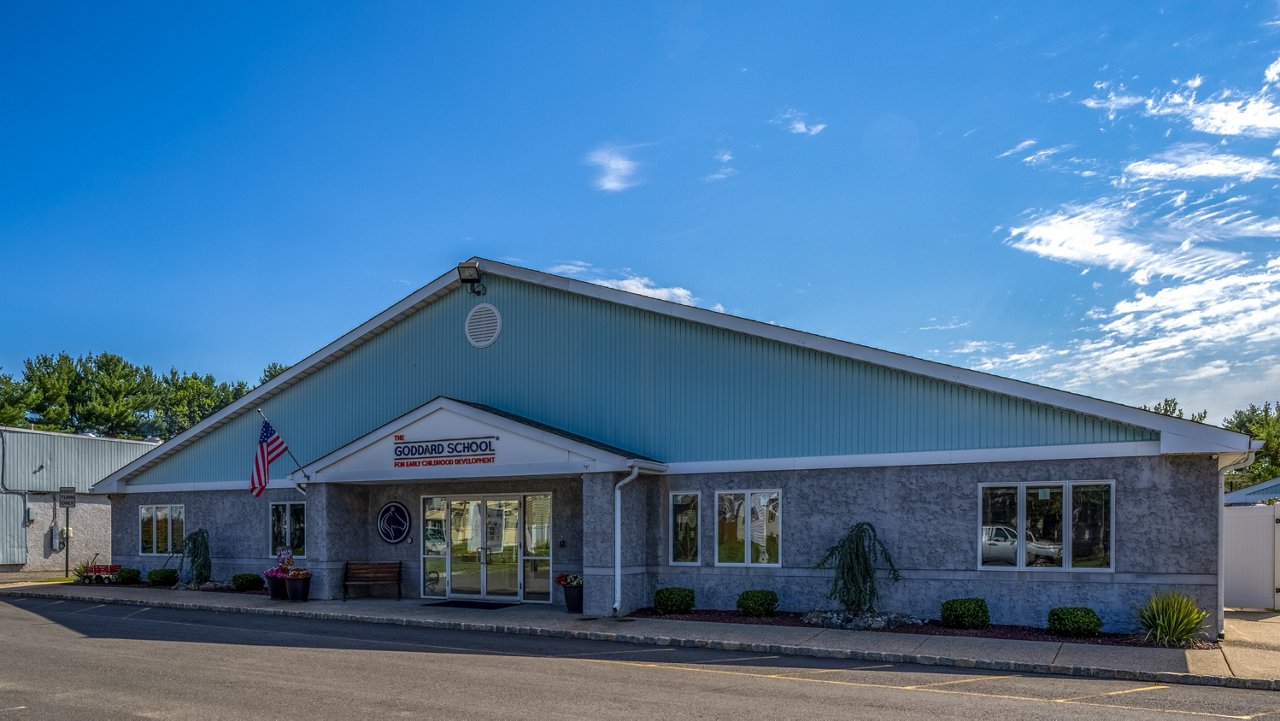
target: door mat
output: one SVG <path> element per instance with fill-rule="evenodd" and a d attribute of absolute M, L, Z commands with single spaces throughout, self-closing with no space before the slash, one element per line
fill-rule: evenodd
<path fill-rule="evenodd" d="M 422 606 L 471 609 L 494 610 L 520 605 L 516 603 L 490 602 L 465 600 L 447 600 L 449 601 L 426 603 Z"/>

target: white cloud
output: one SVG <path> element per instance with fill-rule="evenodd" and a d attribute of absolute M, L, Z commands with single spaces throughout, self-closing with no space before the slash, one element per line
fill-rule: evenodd
<path fill-rule="evenodd" d="M 1074 338 L 1049 342 L 1039 339 L 1019 344 L 979 339 L 956 346 L 947 352 L 969 366 L 1137 405 L 1176 396 L 1185 408 L 1209 408 L 1212 418 L 1222 418 L 1236 408 L 1264 399 L 1280 379 L 1280 267 L 1280 211 L 1275 191 L 1280 172 L 1280 150 L 1270 138 L 1280 137 L 1280 63 L 1279 59 L 1264 71 L 1268 84 L 1251 93 L 1226 88 L 1203 100 L 1196 93 L 1208 83 L 1199 74 L 1168 92 L 1145 99 L 1102 82 L 1085 106 L 1106 111 L 1111 120 L 1130 110 L 1134 144 L 1152 138 L 1158 145 L 1126 163 L 1079 163 L 1058 153 L 1044 162 L 1025 162 L 1041 170 L 1068 170 L 1082 176 L 1079 166 L 1108 177 L 1109 186 L 1099 197 L 1096 181 L 1079 187 L 1091 195 L 1027 214 L 1003 232 L 1009 246 L 1036 256 L 1089 269 L 1093 292 L 1104 288 L 1095 277 L 1110 272 L 1124 274 L 1121 283 L 1105 282 L 1105 292 L 1122 294 L 1078 312 Z M 1180 125 L 1215 136 L 1210 143 L 1184 143 L 1165 140 Z"/>
<path fill-rule="evenodd" d="M 955 317 L 941 319 L 934 317 L 929 319 L 929 325 L 920 327 L 921 331 L 940 330 L 950 330 L 964 328 L 970 325 L 970 321 L 962 321 Z"/>
<path fill-rule="evenodd" d="M 1231 178 L 1248 181 L 1258 178 L 1274 178 L 1280 171 L 1280 167 L 1266 159 L 1245 157 L 1237 155 L 1215 153 L 1211 146 L 1199 144 L 1177 146 L 1151 159 L 1133 162 L 1125 168 L 1125 174 L 1130 177 L 1148 179 Z"/>
<path fill-rule="evenodd" d="M 1045 148 L 1023 158 L 1022 162 L 1033 166 L 1045 164 L 1056 155 L 1064 151 L 1069 149 L 1069 146 L 1060 146 L 1051 148 Z"/>
<path fill-rule="evenodd" d="M 1142 97 L 1125 93 L 1123 85 L 1117 93 L 1108 82 L 1100 82 L 1094 84 L 1095 90 L 1106 91 L 1105 97 L 1094 96 L 1080 101 L 1083 106 L 1096 110 L 1106 110 L 1108 120 L 1115 121 L 1120 111 L 1144 104 L 1147 99 Z"/>
<path fill-rule="evenodd" d="M 1144 285 L 1159 277 L 1190 279 L 1201 278 L 1239 266 L 1245 261 L 1237 254 L 1183 243 L 1162 242 L 1142 232 L 1140 219 L 1124 201 L 1103 200 L 1083 205 L 1069 206 L 1057 211 L 1035 215 L 1028 224 L 1010 229 L 1008 242 L 1012 247 L 1049 259 L 1131 273 L 1132 282 Z"/>
<path fill-rule="evenodd" d="M 546 271 L 554 274 L 570 276 L 593 284 L 690 306 L 703 306 L 698 297 L 689 289 L 678 286 L 661 286 L 651 278 L 639 275 L 628 269 L 613 271 L 602 269 L 584 261 L 572 260 L 553 265 Z M 710 308 L 717 312 L 725 312 L 724 306 L 716 302 Z"/>
<path fill-rule="evenodd" d="M 1280 83 L 1280 56 L 1264 71 L 1264 79 L 1266 82 L 1271 84 Z"/>
<path fill-rule="evenodd" d="M 633 187 L 636 183 L 634 176 L 638 168 L 637 163 L 628 157 L 625 148 L 605 145 L 594 150 L 586 157 L 586 162 L 599 168 L 601 172 L 595 183 L 597 189 L 608 192 L 618 192 Z"/>
<path fill-rule="evenodd" d="M 638 276 L 633 276 L 619 279 L 595 279 L 588 281 L 602 286 L 686 305 L 696 305 L 696 299 L 692 292 L 685 288 L 677 286 L 665 287 L 659 286 L 650 278 Z"/>
<path fill-rule="evenodd" d="M 733 156 L 731 152 L 727 150 L 720 150 L 712 156 L 720 166 L 710 174 L 704 177 L 704 181 L 709 182 L 713 182 L 723 180 L 737 173 L 736 169 L 729 164 L 733 161 Z"/>
<path fill-rule="evenodd" d="M 997 158 L 1001 158 L 1022 152 L 1032 147 L 1037 144 L 1037 139 L 1026 139 L 1009 149 L 998 155 Z"/>
<path fill-rule="evenodd" d="M 1145 113 L 1151 116 L 1171 116 L 1183 118 L 1196 130 L 1216 135 L 1256 137 L 1280 137 L 1280 106 L 1269 96 L 1262 92 L 1237 98 L 1226 91 L 1211 100 L 1199 101 L 1193 93 L 1175 92 L 1147 102 Z"/>
<path fill-rule="evenodd" d="M 781 112 L 773 118 L 769 122 L 783 127 L 792 134 L 815 136 L 820 133 L 827 127 L 827 123 L 809 123 L 807 113 L 794 109 L 788 109 Z"/>

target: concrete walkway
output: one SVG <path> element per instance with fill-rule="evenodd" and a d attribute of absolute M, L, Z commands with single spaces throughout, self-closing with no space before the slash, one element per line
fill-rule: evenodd
<path fill-rule="evenodd" d="M 829 657 L 893 663 L 905 663 L 1082 676 L 1161 683 L 1182 683 L 1280 691 L 1280 614 L 1229 613 L 1227 639 L 1220 649 L 1190 650 L 1021 641 L 795 627 L 622 618 L 596 618 L 566 614 L 562 609 L 539 605 L 520 605 L 496 610 L 449 608 L 425 604 L 420 600 L 371 599 L 293 603 L 258 595 L 100 586 L 31 584 L 0 587 L 0 595 L 211 611 L 291 616 L 308 618 L 649 644 L 714 648 L 724 650 Z"/>

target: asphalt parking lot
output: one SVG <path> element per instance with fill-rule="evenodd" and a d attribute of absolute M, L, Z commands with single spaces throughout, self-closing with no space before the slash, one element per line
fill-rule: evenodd
<path fill-rule="evenodd" d="M 485 718 L 534 715 L 547 718 L 740 718 L 751 715 L 779 718 L 1166 718 L 1172 715 L 1238 719 L 1280 717 L 1280 693 L 1275 692 L 993 672 L 669 647 L 640 647 L 588 641 L 64 601 L 13 598 L 0 601 L 0 634 L 7 648 L 0 678 L 0 718 L 182 718 L 307 717 L 311 719 L 365 717 Z"/>

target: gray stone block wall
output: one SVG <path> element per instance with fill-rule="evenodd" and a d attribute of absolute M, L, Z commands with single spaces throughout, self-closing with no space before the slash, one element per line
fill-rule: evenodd
<path fill-rule="evenodd" d="M 35 510 L 35 521 L 25 526 L 27 550 L 27 564 L 0 566 L 0 583 L 10 574 L 27 579 L 42 575 L 46 577 L 62 576 L 66 569 L 67 557 L 64 551 L 53 552 L 49 530 L 56 511 L 57 527 L 64 528 L 66 524 L 65 510 L 57 508 L 56 496 L 51 494 L 32 494 L 27 497 L 27 506 Z M 78 494 L 76 507 L 71 510 L 70 521 L 73 532 L 71 543 L 69 563 L 71 567 L 96 560 L 98 564 L 112 564 L 111 521 L 110 501 L 104 496 Z"/>
<path fill-rule="evenodd" d="M 1089 605 L 1101 614 L 1108 630 L 1130 630 L 1137 621 L 1132 608 L 1158 589 L 1177 589 L 1191 594 L 1206 610 L 1217 610 L 1217 461 L 1205 456 L 1159 457 L 756 473 L 671 476 L 658 478 L 650 497 L 661 505 L 653 520 L 659 532 L 649 534 L 652 588 L 673 585 L 693 587 L 703 608 L 734 608 L 738 592 L 759 587 L 778 592 L 782 608 L 796 611 L 835 606 L 827 597 L 832 573 L 811 567 L 855 522 L 872 521 L 906 579 L 899 583 L 883 582 L 880 609 L 936 618 L 941 601 L 960 596 L 986 597 L 995 622 L 1043 626 L 1049 609 L 1060 605 Z M 978 570 L 979 483 L 1053 482 L 1072 480 L 1115 480 L 1115 572 Z M 781 568 L 715 567 L 714 496 L 716 491 L 781 488 L 782 520 Z M 668 491 L 701 491 L 701 566 L 673 567 L 666 562 Z"/>
<path fill-rule="evenodd" d="M 180 559 L 163 555 L 140 555 L 139 550 L 139 506 L 179 504 L 184 506 L 185 533 L 202 528 L 208 532 L 214 579 L 225 580 L 238 573 L 260 573 L 275 564 L 270 545 L 270 504 L 274 502 L 308 502 L 308 558 L 298 564 L 311 566 L 309 558 L 314 556 L 311 518 L 315 501 L 290 488 L 270 488 L 258 499 L 246 491 L 175 492 L 111 495 L 111 542 L 115 564 L 142 569 L 144 577 L 147 571 L 167 565 L 176 568 Z"/>
<path fill-rule="evenodd" d="M 467 481 L 421 484 L 366 485 L 362 484 L 312 484 L 305 496 L 291 488 L 269 490 L 259 499 L 244 491 L 215 491 L 124 494 L 111 495 L 111 541 L 117 563 L 146 571 L 166 565 L 177 567 L 178 558 L 139 554 L 138 510 L 141 505 L 183 504 L 187 532 L 203 527 L 209 532 L 214 579 L 227 580 L 236 573 L 261 573 L 275 564 L 270 551 L 270 507 L 271 502 L 307 502 L 307 554 L 297 562 L 314 573 L 310 592 L 315 599 L 340 598 L 343 564 L 347 561 L 402 561 L 403 567 L 402 595 L 407 599 L 421 596 L 421 498 L 426 495 L 501 495 L 549 492 L 553 495 L 552 548 L 552 574 L 582 572 L 582 482 L 577 478 L 506 481 Z M 408 540 L 395 545 L 384 542 L 376 531 L 376 515 L 383 505 L 394 500 L 407 505 L 415 523 Z M 553 587 L 553 603 L 563 604 L 562 592 Z M 374 590 L 380 597 L 394 592 L 388 588 Z"/>

